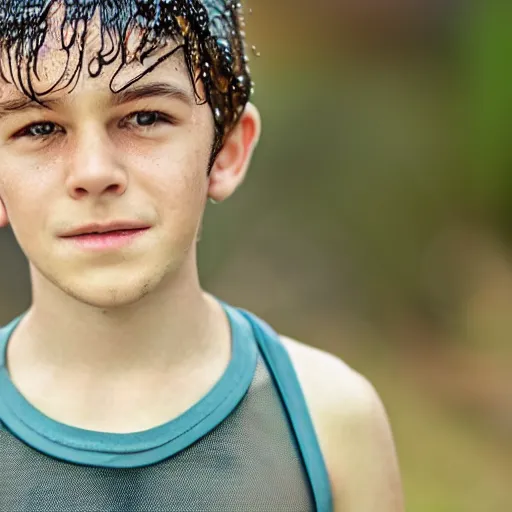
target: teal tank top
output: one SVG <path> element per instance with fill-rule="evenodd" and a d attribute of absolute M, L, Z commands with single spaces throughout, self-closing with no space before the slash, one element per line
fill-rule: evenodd
<path fill-rule="evenodd" d="M 332 501 L 327 472 L 306 404 L 290 359 L 278 336 L 268 325 L 248 312 L 223 304 L 231 325 L 232 358 L 224 374 L 208 394 L 182 415 L 163 425 L 141 432 L 126 434 L 103 433 L 76 428 L 54 421 L 36 409 L 20 394 L 11 381 L 5 363 L 6 346 L 22 315 L 0 330 L 0 510 L 6 512 L 309 512 L 332 512 Z"/>

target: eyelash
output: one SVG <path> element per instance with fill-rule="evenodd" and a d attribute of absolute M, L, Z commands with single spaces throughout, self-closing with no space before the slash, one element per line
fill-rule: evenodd
<path fill-rule="evenodd" d="M 142 109 L 132 113 L 122 119 L 120 124 L 124 127 L 128 124 L 128 120 L 132 119 L 141 114 L 154 114 L 158 117 L 153 125 L 145 126 L 140 126 L 138 127 L 144 130 L 154 128 L 158 123 L 175 124 L 175 120 L 169 116 L 161 112 L 147 109 L 147 110 Z M 21 138 L 26 137 L 33 140 L 41 140 L 50 137 L 59 132 L 53 132 L 47 135 L 31 135 L 29 130 L 37 126 L 48 125 L 57 126 L 56 123 L 46 121 L 30 124 L 15 135 L 15 138 Z"/>

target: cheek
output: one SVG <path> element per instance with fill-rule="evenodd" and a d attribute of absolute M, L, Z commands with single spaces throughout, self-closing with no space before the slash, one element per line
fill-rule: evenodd
<path fill-rule="evenodd" d="M 205 205 L 208 188 L 208 169 L 209 153 L 201 150 L 191 149 L 187 151 L 185 146 L 170 144 L 166 149 L 159 150 L 158 154 L 153 153 L 152 158 L 143 158 L 133 155 L 130 161 L 130 167 L 137 166 L 138 172 L 133 173 L 132 186 L 146 194 L 153 205 L 162 221 L 176 225 L 181 224 L 185 230 L 192 224 L 198 222 Z"/>
<path fill-rule="evenodd" d="M 36 234 L 34 227 L 43 225 L 45 221 L 45 205 L 54 203 L 57 183 L 50 183 L 51 174 L 37 167 L 21 166 L 11 159 L 3 158 L 0 153 L 0 159 L 3 163 L 0 167 L 0 196 L 8 215 L 10 224 L 17 236 L 25 238 L 32 237 Z"/>
<path fill-rule="evenodd" d="M 208 176 L 208 167 L 211 151 L 208 136 L 196 128 L 180 132 L 174 139 L 145 151 L 139 148 L 126 154 L 125 167 L 133 170 L 136 165 L 136 171 L 133 176 L 134 180 L 141 180 L 141 185 L 159 198 L 158 204 L 169 207 L 187 206 L 187 204 L 196 200 L 205 198 L 207 192 Z M 205 142 L 199 144 L 200 140 Z"/>

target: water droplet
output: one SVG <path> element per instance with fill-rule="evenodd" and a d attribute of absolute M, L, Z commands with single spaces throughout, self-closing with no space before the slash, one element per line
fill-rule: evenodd
<path fill-rule="evenodd" d="M 218 38 L 217 40 L 217 44 L 223 48 L 223 50 L 226 50 L 226 48 L 229 52 L 230 46 L 230 44 L 228 40 L 224 38 Z"/>
<path fill-rule="evenodd" d="M 222 110 L 218 107 L 217 106 L 214 110 L 214 117 L 216 122 L 220 124 L 222 124 L 224 120 L 224 116 Z"/>

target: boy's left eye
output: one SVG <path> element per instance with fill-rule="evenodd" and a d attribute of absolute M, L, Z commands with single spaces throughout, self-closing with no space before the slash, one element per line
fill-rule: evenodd
<path fill-rule="evenodd" d="M 166 116 L 159 112 L 155 111 L 140 111 L 132 114 L 125 118 L 127 122 L 133 121 L 137 126 L 146 127 L 151 126 L 159 122 L 169 122 Z"/>

